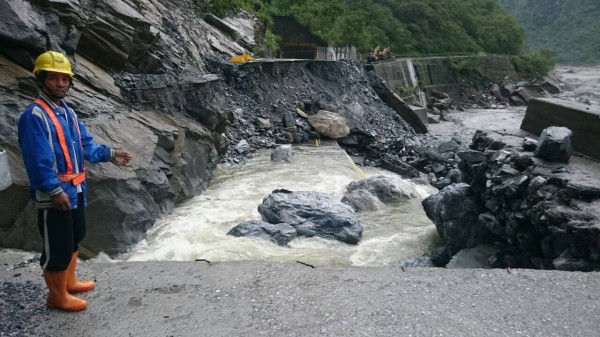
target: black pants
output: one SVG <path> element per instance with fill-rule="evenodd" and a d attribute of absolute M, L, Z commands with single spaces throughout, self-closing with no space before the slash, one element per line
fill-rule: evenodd
<path fill-rule="evenodd" d="M 48 271 L 61 271 L 66 270 L 72 257 L 73 252 L 78 250 L 79 244 L 85 235 L 86 227 L 84 210 L 83 193 L 78 193 L 78 208 L 67 211 L 63 211 L 52 208 L 50 209 L 40 209 L 38 212 L 38 227 L 44 243 L 40 261 L 43 270 Z"/>

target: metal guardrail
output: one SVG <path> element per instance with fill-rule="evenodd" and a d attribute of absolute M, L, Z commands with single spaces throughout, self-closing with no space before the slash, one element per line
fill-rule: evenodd
<path fill-rule="evenodd" d="M 335 61 L 342 60 L 361 60 L 361 54 L 357 52 L 356 47 L 352 46 L 335 47 L 329 46 L 331 47 L 317 47 L 317 60 Z"/>

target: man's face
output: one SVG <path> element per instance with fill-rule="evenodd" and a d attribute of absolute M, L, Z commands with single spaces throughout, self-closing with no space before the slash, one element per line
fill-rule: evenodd
<path fill-rule="evenodd" d="M 69 77 L 67 74 L 51 72 L 48 72 L 46 79 L 44 81 L 44 86 L 43 90 L 52 98 L 61 99 L 65 97 L 69 89 L 70 85 Z"/>

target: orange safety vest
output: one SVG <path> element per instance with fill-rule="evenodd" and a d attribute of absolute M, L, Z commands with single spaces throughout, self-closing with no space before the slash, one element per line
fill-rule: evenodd
<path fill-rule="evenodd" d="M 83 172 L 77 173 L 74 172 L 73 166 L 62 126 L 56 117 L 54 111 L 50 108 L 46 102 L 41 99 L 36 99 L 34 102 L 42 107 L 56 129 L 59 143 L 65 158 L 67 169 L 64 174 L 57 174 L 59 180 L 64 183 L 69 182 L 76 186 L 84 182 L 85 180 L 85 167 L 83 167 Z M 73 117 L 73 122 L 76 128 L 78 134 L 80 147 L 81 145 L 81 135 L 77 121 Z M 67 112 L 66 112 L 68 118 Z"/>

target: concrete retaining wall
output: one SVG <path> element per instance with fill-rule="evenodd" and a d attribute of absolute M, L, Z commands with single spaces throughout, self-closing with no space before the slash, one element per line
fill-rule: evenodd
<path fill-rule="evenodd" d="M 480 56 L 459 56 L 414 58 L 413 62 L 420 86 L 426 93 L 429 98 L 432 91 L 443 92 L 449 94 L 452 99 L 461 99 L 461 94 L 460 82 L 461 80 L 461 72 L 475 72 L 479 76 L 489 79 L 494 82 L 500 82 L 507 76 L 513 79 L 518 77 L 510 60 L 510 56 L 502 55 L 484 55 Z"/>
<path fill-rule="evenodd" d="M 521 129 L 530 132 L 539 136 L 544 129 L 551 126 L 561 126 L 569 128 L 573 133 L 573 142 L 574 150 L 600 161 L 600 111 L 587 105 L 555 99 L 539 99 L 531 99 L 528 103 L 526 113 L 521 125 Z"/>
<path fill-rule="evenodd" d="M 426 106 L 426 97 L 419 87 L 419 83 L 416 74 L 412 59 L 394 59 L 392 60 L 386 61 L 373 64 L 373 67 L 378 75 L 383 79 L 391 90 L 400 96 L 403 100 L 409 104 L 424 107 Z"/>
<path fill-rule="evenodd" d="M 461 99 L 460 83 L 461 79 L 461 72 L 475 72 L 479 76 L 489 79 L 494 82 L 500 82 L 507 76 L 514 80 L 518 78 L 509 56 L 503 55 L 483 55 L 481 56 L 449 56 L 397 59 L 375 63 L 373 67 L 378 75 L 384 79 L 391 90 L 398 93 L 399 87 L 411 92 L 407 95 L 401 95 L 406 102 L 413 105 L 424 105 L 427 97 L 431 96 L 432 91 L 444 92 L 454 99 Z M 427 96 L 423 97 L 422 92 Z"/>
<path fill-rule="evenodd" d="M 453 100 L 460 100 L 462 95 L 460 83 L 461 79 L 461 71 L 469 71 L 474 72 L 495 82 L 500 82 L 507 76 L 516 80 L 517 76 L 509 56 L 501 55 L 486 55 L 484 56 L 460 56 L 394 59 L 370 64 L 377 74 L 383 79 L 390 90 L 401 97 L 419 117 L 424 124 L 428 124 L 426 109 L 427 97 L 431 97 L 433 91 L 447 93 Z"/>

